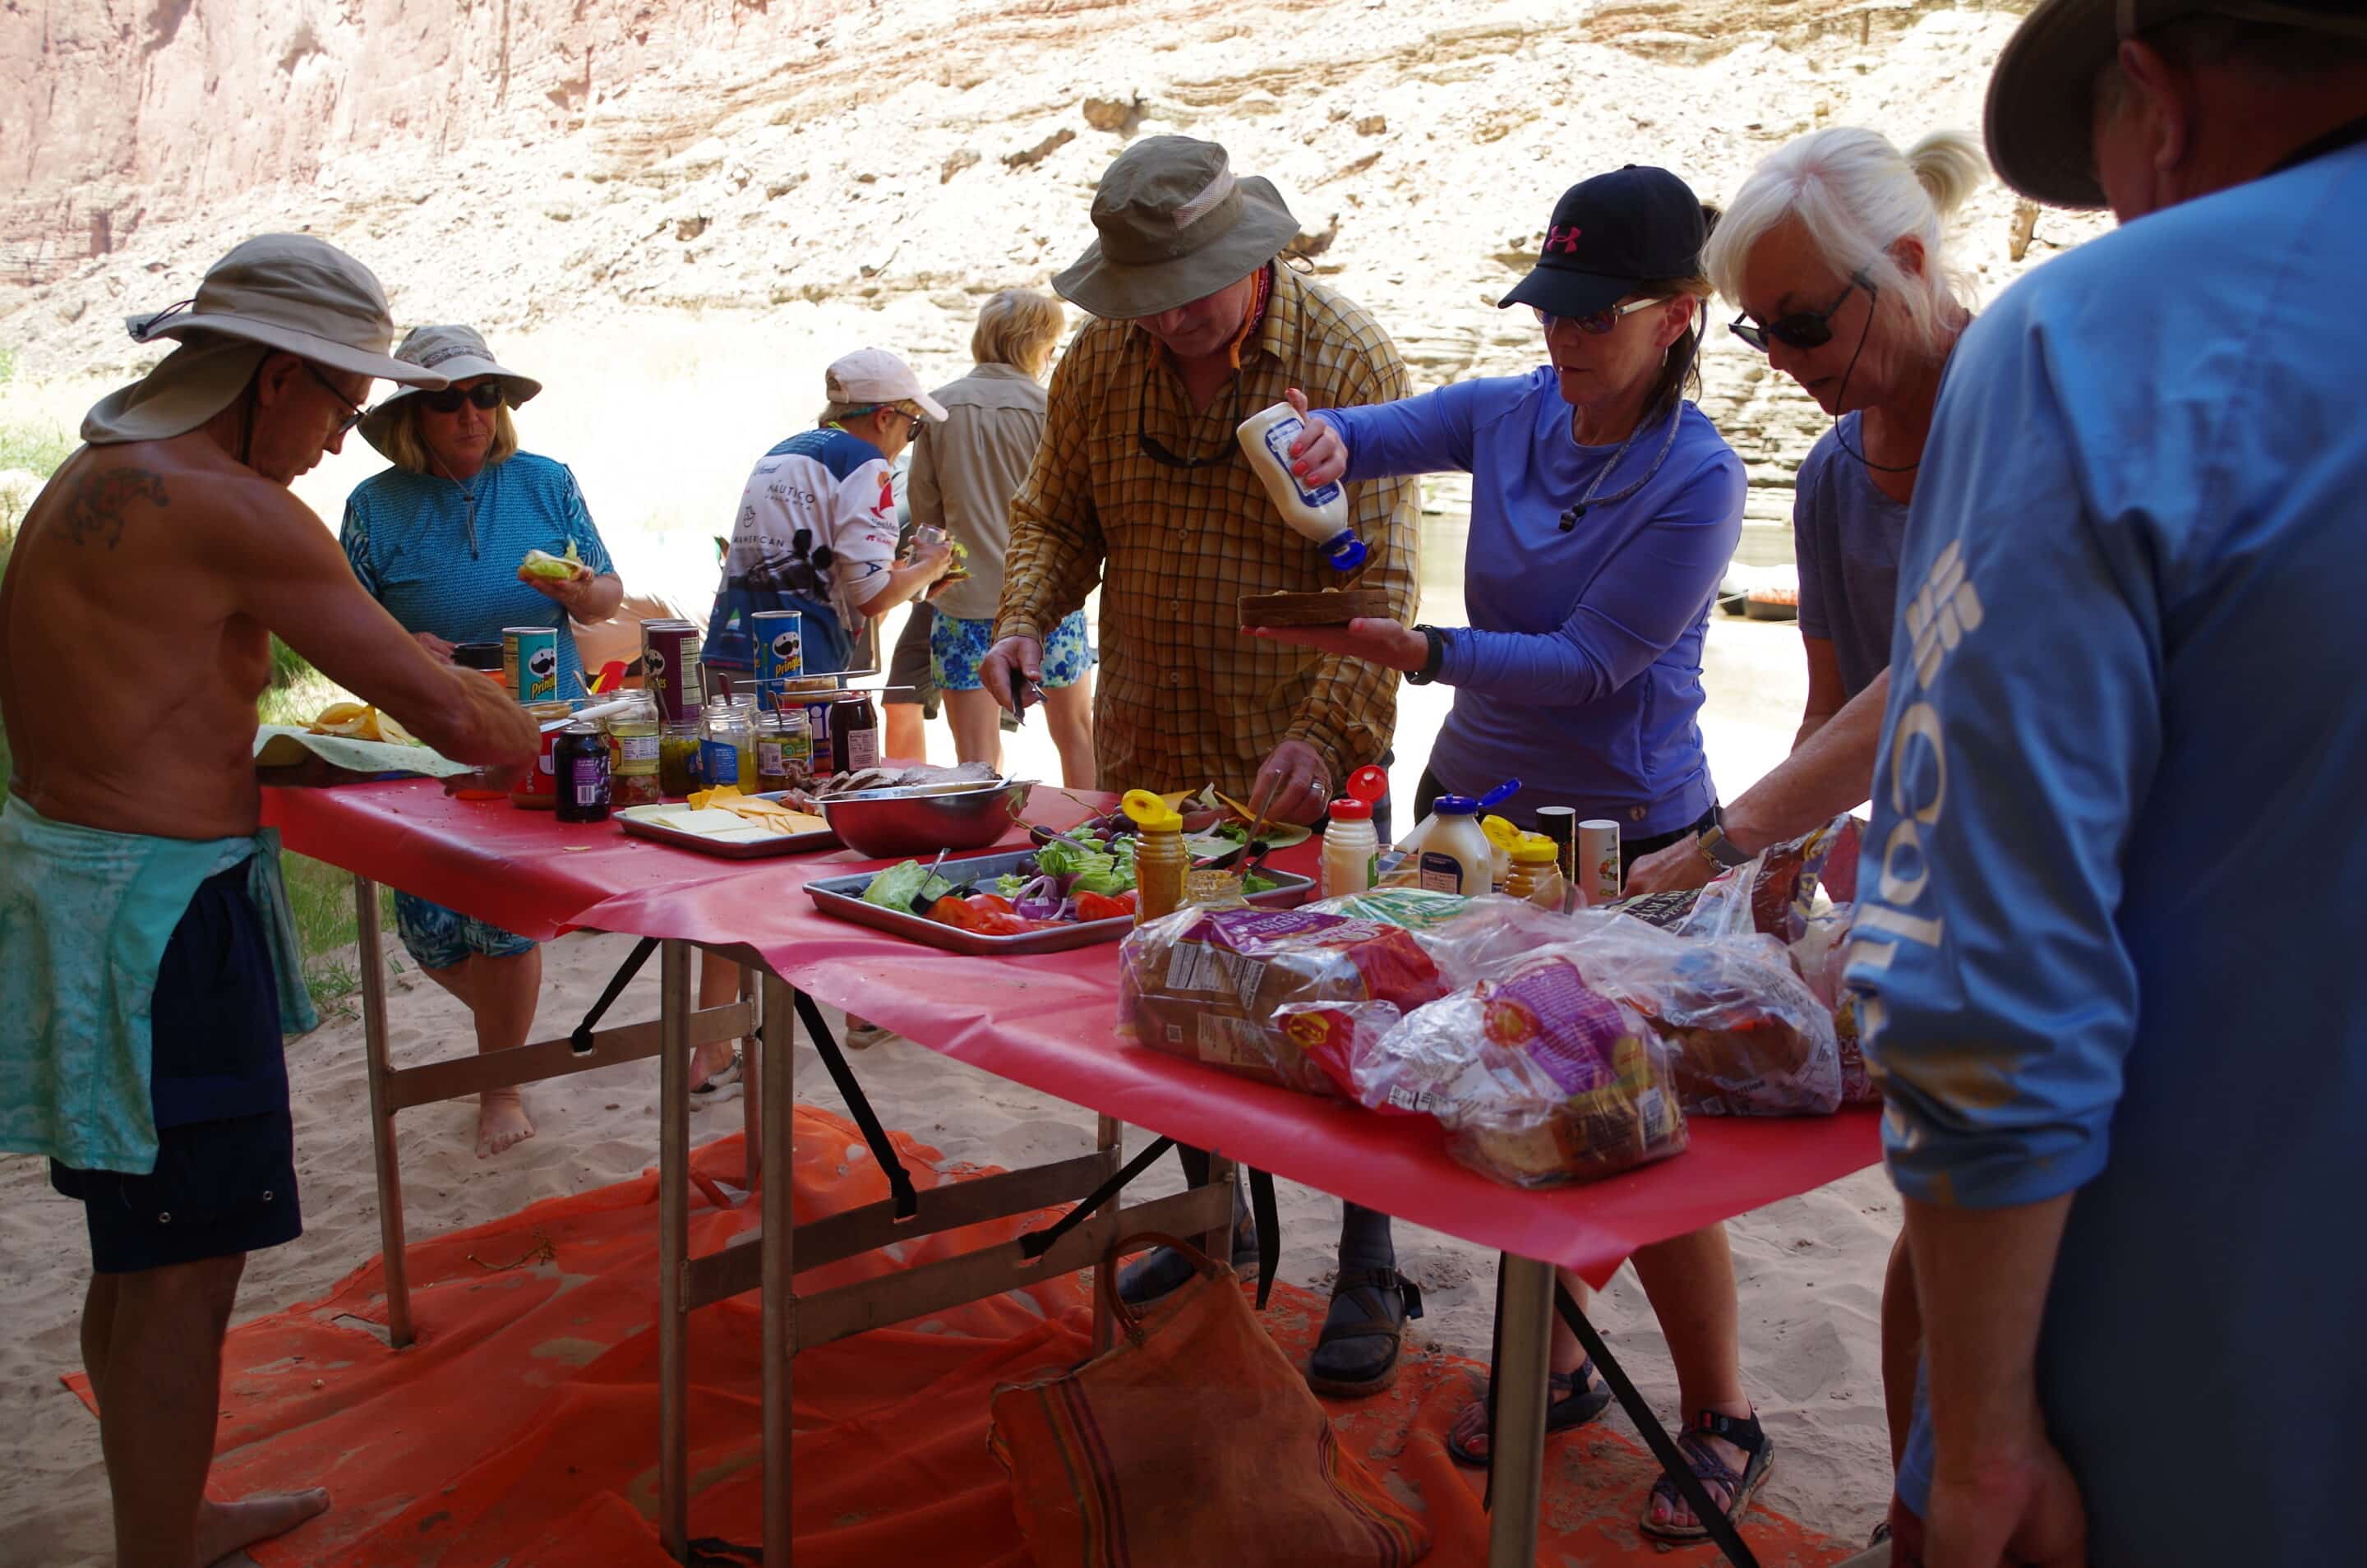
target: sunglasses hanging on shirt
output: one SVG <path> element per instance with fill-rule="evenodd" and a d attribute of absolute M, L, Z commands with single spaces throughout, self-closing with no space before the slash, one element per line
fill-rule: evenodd
<path fill-rule="evenodd" d="M 1239 444 L 1231 434 L 1246 417 L 1246 377 L 1237 369 L 1232 378 L 1232 410 L 1223 427 L 1226 433 L 1221 447 L 1215 454 L 1190 459 L 1172 451 L 1148 432 L 1147 418 L 1151 385 L 1146 382 L 1138 404 L 1138 448 L 1143 456 L 1165 467 L 1186 471 L 1210 468 L 1230 460 L 1240 453 Z"/>

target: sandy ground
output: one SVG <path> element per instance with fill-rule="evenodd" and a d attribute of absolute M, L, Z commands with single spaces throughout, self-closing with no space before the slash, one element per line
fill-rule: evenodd
<path fill-rule="evenodd" d="M 1875 1330 L 1884 1258 L 1899 1222 L 1897 1194 L 1872 1170 L 1734 1224 L 1747 1379 L 1782 1452 L 1767 1497 L 1775 1507 L 1845 1539 L 1863 1539 L 1887 1493 Z M 56 1377 L 79 1363 L 74 1325 L 87 1262 L 79 1209 L 51 1193 L 38 1161 L 0 1158 L 0 1564 L 77 1564 L 108 1561 L 107 1496 L 96 1425 Z M 657 1083 L 647 1064 L 594 1072 L 527 1090 L 539 1135 L 493 1162 L 473 1157 L 473 1113 L 462 1105 L 421 1109 L 399 1123 L 407 1215 L 415 1236 L 469 1224 L 631 1176 L 655 1157 Z M 379 1247 L 357 1017 L 341 1018 L 289 1046 L 306 1235 L 250 1260 L 236 1314 L 243 1320 L 322 1292 Z M 855 1059 L 884 1119 L 940 1146 L 950 1158 L 1011 1167 L 1085 1150 L 1093 1122 L 1084 1111 L 898 1041 Z M 1708 727 L 1714 764 L 1729 795 L 1783 753 L 1802 695 L 1796 637 L 1789 627 L 1719 620 L 1711 639 Z M 1450 1352 L 1485 1359 L 1489 1340 L 1493 1257 L 1436 1232 L 1401 1227 L 1399 1258 L 1430 1300 L 1419 1334 Z M 1648 1394 L 1672 1417 L 1676 1388 L 1657 1327 L 1631 1272 L 1622 1271 L 1597 1318 Z M 552 1032 L 582 1013 L 629 945 L 625 938 L 578 936 L 550 945 L 541 1028 Z M 390 992 L 398 1058 L 415 1060 L 465 1047 L 470 1037 L 461 1010 L 405 965 Z M 1285 1184 L 1285 1275 L 1302 1285 L 1327 1284 L 1340 1204 L 1327 1194 Z M 1409 688 L 1400 723 L 1399 789 L 1407 793 L 1444 710 L 1444 694 Z M 1461 611 L 1447 585 L 1460 540 L 1437 530 L 1427 613 L 1450 623 Z M 1011 765 L 1057 777 L 1040 725 L 1011 741 Z M 800 1095 L 835 1109 L 839 1104 L 810 1047 L 800 1047 Z M 738 1128 L 734 1103 L 703 1113 L 693 1135 L 703 1138 Z M 654 983 L 645 979 L 618 1011 L 654 1016 Z M 1179 1183 L 1173 1162 L 1161 1163 L 1152 1190 Z M 932 737 L 940 757 L 951 750 L 941 728 Z"/>

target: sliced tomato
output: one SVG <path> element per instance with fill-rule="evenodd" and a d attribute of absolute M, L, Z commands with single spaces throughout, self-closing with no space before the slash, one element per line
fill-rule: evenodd
<path fill-rule="evenodd" d="M 1077 895 L 1078 920 L 1084 922 L 1117 918 L 1132 918 L 1136 908 L 1136 895 L 1130 891 L 1115 897 L 1084 890 Z"/>
<path fill-rule="evenodd" d="M 1014 905 L 1011 900 L 998 895 L 982 893 L 970 896 L 964 901 L 974 909 L 984 910 L 1005 914 L 1015 913 Z"/>
<path fill-rule="evenodd" d="M 957 928 L 984 935 L 1014 935 L 1035 928 L 1011 911 L 1006 901 L 991 895 L 979 895 L 966 900 L 948 895 L 938 898 L 930 908 L 928 918 Z"/>

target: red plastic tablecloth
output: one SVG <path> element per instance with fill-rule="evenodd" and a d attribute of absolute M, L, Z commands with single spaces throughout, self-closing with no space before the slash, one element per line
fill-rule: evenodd
<path fill-rule="evenodd" d="M 544 813 L 446 799 L 436 784 L 418 781 L 316 790 L 266 790 L 267 818 L 293 850 L 532 936 L 579 927 L 694 942 L 757 957 L 787 982 L 952 1057 L 1058 1097 L 1480 1245 L 1570 1267 L 1599 1282 L 1635 1249 L 1811 1190 L 1875 1161 L 1878 1118 L 1869 1110 L 1806 1119 L 1693 1118 L 1685 1156 L 1606 1180 L 1543 1193 L 1512 1190 L 1455 1164 L 1428 1120 L 1387 1116 L 1265 1085 L 1117 1040 L 1116 945 L 1016 959 L 951 955 L 820 914 L 802 890 L 804 882 L 868 863 L 847 852 L 738 863 L 627 838 L 614 825 L 564 827 Z M 1050 795 L 1032 813 L 1057 827 L 1083 815 L 1074 805 Z M 1287 869 L 1313 856 L 1306 847 L 1276 858 Z"/>

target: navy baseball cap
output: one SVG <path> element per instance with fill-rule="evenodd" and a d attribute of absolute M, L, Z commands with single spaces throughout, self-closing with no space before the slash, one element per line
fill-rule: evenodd
<path fill-rule="evenodd" d="M 1643 284 L 1695 276 L 1708 227 L 1701 203 L 1684 181 L 1663 168 L 1630 164 L 1569 187 L 1557 203 L 1535 268 L 1499 301 L 1500 309 L 1524 303 L 1555 316 L 1580 318 L 1607 310 Z"/>

